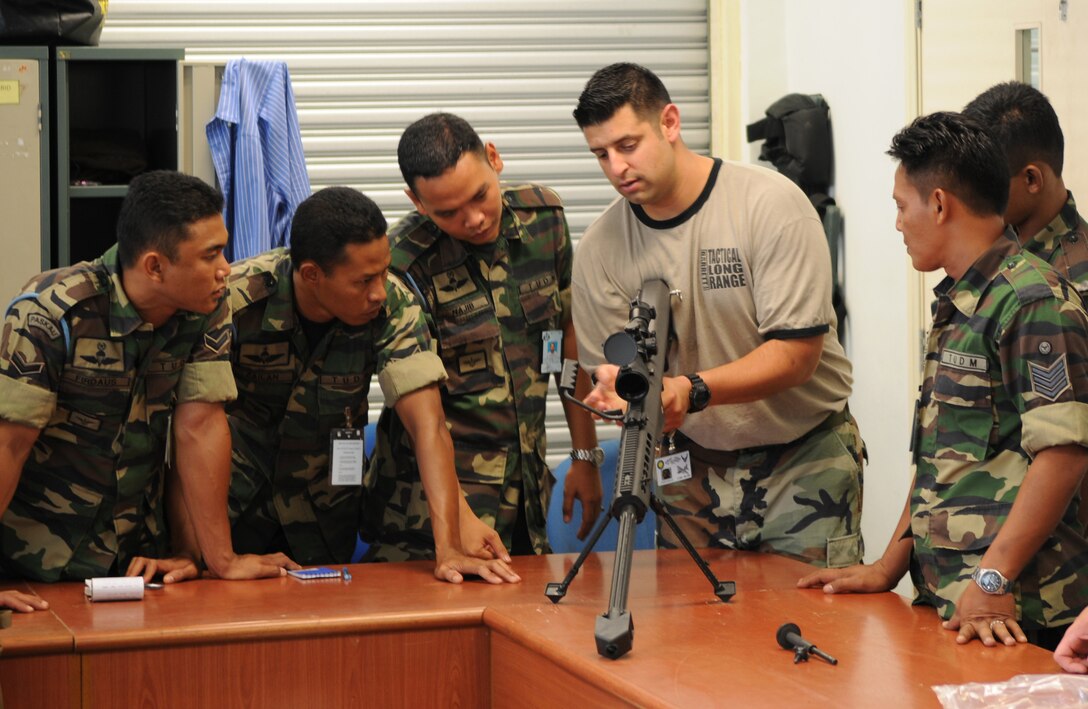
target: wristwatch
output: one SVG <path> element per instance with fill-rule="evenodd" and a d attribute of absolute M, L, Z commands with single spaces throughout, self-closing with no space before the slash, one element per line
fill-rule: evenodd
<path fill-rule="evenodd" d="M 997 570 L 979 567 L 975 569 L 971 577 L 983 592 L 992 595 L 1005 595 L 1010 589 L 1013 582 L 1007 578 Z"/>
<path fill-rule="evenodd" d="M 686 376 L 690 381 L 692 385 L 689 395 L 689 404 L 688 413 L 695 413 L 703 410 L 709 405 L 711 394 L 708 387 L 698 374 L 687 374 Z"/>
<path fill-rule="evenodd" d="M 602 465 L 605 456 L 603 448 L 599 447 L 591 449 L 574 449 L 570 450 L 570 456 L 572 460 L 586 461 L 591 463 L 598 468 Z"/>

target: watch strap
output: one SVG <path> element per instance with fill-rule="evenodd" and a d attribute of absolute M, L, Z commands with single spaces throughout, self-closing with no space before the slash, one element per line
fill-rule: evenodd
<path fill-rule="evenodd" d="M 685 374 L 684 376 L 689 379 L 692 385 L 689 394 L 689 402 L 688 413 L 694 413 L 704 410 L 709 405 L 710 397 L 710 393 L 709 389 L 702 378 L 697 374 Z"/>
<path fill-rule="evenodd" d="M 590 449 L 570 449 L 570 456 L 572 460 L 576 460 L 589 462 L 599 467 L 603 463 L 604 455 L 604 451 L 600 446 Z"/>

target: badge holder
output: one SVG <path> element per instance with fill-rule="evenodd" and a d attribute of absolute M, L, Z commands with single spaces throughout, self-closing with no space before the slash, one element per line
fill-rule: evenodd
<path fill-rule="evenodd" d="M 330 433 L 330 476 L 332 485 L 361 485 L 363 481 L 363 470 L 366 459 L 363 431 L 353 425 L 353 419 L 350 407 L 344 407 L 345 427 L 333 429 Z"/>

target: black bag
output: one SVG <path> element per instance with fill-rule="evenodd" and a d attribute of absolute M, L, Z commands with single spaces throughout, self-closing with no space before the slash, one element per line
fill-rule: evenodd
<path fill-rule="evenodd" d="M 821 95 L 788 94 L 765 109 L 766 117 L 746 127 L 748 141 L 764 140 L 759 157 L 773 165 L 802 189 L 809 198 L 822 220 L 831 255 L 832 267 L 832 302 L 838 321 L 839 340 L 844 344 L 846 328 L 844 222 L 842 213 L 828 193 L 833 180 L 833 146 L 828 105 Z"/>
<path fill-rule="evenodd" d="M 827 193 L 832 181 L 833 162 L 829 107 L 821 95 L 788 94 L 767 108 L 765 118 L 747 127 L 748 142 L 764 140 L 759 158 L 771 164 L 801 187 L 806 194 Z"/>
<path fill-rule="evenodd" d="M 11 45 L 27 45 L 42 44 L 54 46 L 75 44 L 86 45 L 97 45 L 105 19 L 107 3 L 96 0 L 0 0 L 0 44 Z"/>

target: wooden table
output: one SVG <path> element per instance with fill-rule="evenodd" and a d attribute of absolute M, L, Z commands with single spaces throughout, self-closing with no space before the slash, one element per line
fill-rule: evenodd
<path fill-rule="evenodd" d="M 951 632 L 942 630 L 932 609 L 916 608 L 894 593 L 836 597 L 793 587 L 808 567 L 778 556 L 710 550 L 705 554 L 720 579 L 737 581 L 737 594 L 729 604 L 719 602 L 684 551 L 635 552 L 629 602 L 635 625 L 634 650 L 616 661 L 599 657 L 594 646 L 594 621 L 608 603 L 613 553 L 593 554 L 561 603 L 554 606 L 543 594 L 546 582 L 560 580 L 574 560 L 573 554 L 515 560 L 522 584 L 495 587 L 477 581 L 458 586 L 433 581 L 430 563 L 352 565 L 353 581 L 276 579 L 250 582 L 197 581 L 148 592 L 142 602 L 88 603 L 79 584 L 30 585 L 52 605 L 49 611 L 16 616 L 13 629 L 1 631 L 0 680 L 9 709 L 25 706 L 496 706 L 608 705 L 681 706 L 939 706 L 930 685 L 1005 680 L 1017 674 L 1058 672 L 1049 653 L 1033 646 L 986 648 L 977 643 L 958 647 Z M 775 631 L 784 622 L 797 622 L 806 637 L 841 661 L 836 667 L 815 659 L 795 666 L 792 654 L 776 645 Z"/>

